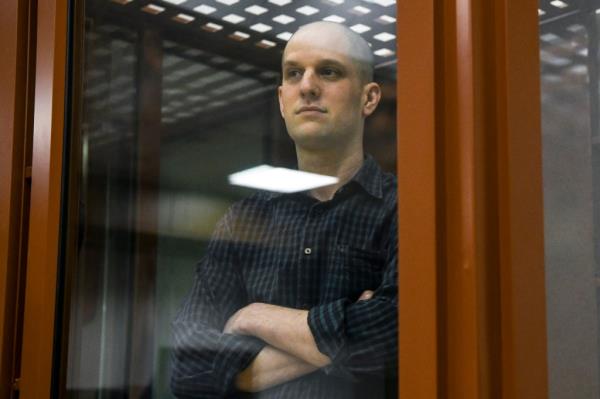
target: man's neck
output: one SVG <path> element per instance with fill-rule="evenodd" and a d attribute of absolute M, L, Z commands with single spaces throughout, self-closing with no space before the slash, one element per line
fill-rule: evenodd
<path fill-rule="evenodd" d="M 308 172 L 337 177 L 339 181 L 334 185 L 318 188 L 311 191 L 311 195 L 320 201 L 325 201 L 330 200 L 338 189 L 349 181 L 358 171 L 362 165 L 364 156 L 362 147 L 346 152 L 337 149 L 333 150 L 307 151 L 297 148 L 298 165 L 300 170 Z"/>

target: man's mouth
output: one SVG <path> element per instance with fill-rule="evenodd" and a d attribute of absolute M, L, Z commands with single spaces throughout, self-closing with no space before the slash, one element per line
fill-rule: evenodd
<path fill-rule="evenodd" d="M 316 106 L 303 106 L 298 109 L 297 108 L 296 114 L 299 114 L 305 112 L 315 112 L 326 113 L 326 110 L 323 108 Z"/>

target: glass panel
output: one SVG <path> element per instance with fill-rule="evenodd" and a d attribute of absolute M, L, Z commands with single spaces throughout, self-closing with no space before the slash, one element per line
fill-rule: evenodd
<path fill-rule="evenodd" d="M 598 29 L 600 1 L 540 0 L 539 5 L 543 146 L 544 195 L 545 207 L 545 240 L 548 336 L 549 386 L 550 398 L 600 398 L 599 369 L 600 352 L 598 346 L 600 284 L 600 159 L 598 47 L 599 43 Z"/>
<path fill-rule="evenodd" d="M 77 228 L 76 241 L 67 243 L 72 260 L 67 266 L 68 344 L 63 348 L 65 396 L 74 398 L 101 397 L 252 397 L 371 398 L 396 397 L 396 344 L 395 119 L 395 2 L 386 0 L 309 2 L 278 0 L 254 3 L 230 0 L 85 0 L 85 37 L 73 39 L 83 44 L 82 68 L 81 97 L 71 108 L 79 109 L 72 133 L 71 168 L 80 176 L 78 186 L 69 188 L 68 202 L 79 206 L 77 220 L 65 220 L 65 226 Z M 281 82 L 281 56 L 291 33 L 304 24 L 323 20 L 346 25 L 367 40 L 374 55 L 375 77 L 383 95 L 375 113 L 366 119 L 365 160 L 361 155 L 352 162 L 333 146 L 314 159 L 305 156 L 303 167 L 337 159 L 350 166 L 346 184 L 313 189 L 295 188 L 296 193 L 277 193 L 275 177 L 258 177 L 258 185 L 270 183 L 268 190 L 233 181 L 233 174 L 262 164 L 296 170 L 299 160 L 281 115 L 277 92 Z M 317 108 L 326 93 L 336 100 L 326 108 L 297 110 L 287 116 L 288 125 L 296 113 L 320 127 L 326 115 L 343 115 L 333 126 L 347 126 L 349 140 L 361 131 L 360 124 L 346 123 L 360 113 L 357 86 L 343 84 L 359 82 L 360 61 L 338 65 L 319 55 L 312 65 L 306 49 L 295 63 L 307 77 L 297 84 L 290 72 L 281 92 Z M 311 353 L 326 357 L 324 364 L 312 365 L 296 351 L 304 334 L 288 350 L 260 332 L 225 327 L 225 323 L 237 310 L 255 302 L 272 304 L 305 317 Z M 269 347 L 295 367 L 306 368 L 297 378 L 250 396 L 235 376 L 246 367 Z M 355 37 L 350 48 L 341 42 L 332 57 L 346 56 L 360 43 Z M 300 183 L 302 175 L 283 178 L 283 184 Z M 265 201 L 258 210 L 247 205 L 258 198 Z M 264 210 L 264 218 L 244 220 Z M 378 90 L 365 91 L 370 102 Z M 303 168 L 324 175 L 323 168 Z M 294 92 L 294 84 L 309 86 Z M 316 147 L 304 154 L 320 153 Z"/>

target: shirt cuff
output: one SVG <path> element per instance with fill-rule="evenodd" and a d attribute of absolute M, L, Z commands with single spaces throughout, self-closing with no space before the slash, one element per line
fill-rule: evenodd
<path fill-rule="evenodd" d="M 246 369 L 266 344 L 261 340 L 254 337 L 229 334 L 222 334 L 219 339 L 218 352 L 214 359 L 213 368 L 213 374 L 215 381 L 219 381 L 220 385 L 221 394 L 225 395 L 236 390 L 235 385 L 235 377 L 242 371 Z"/>

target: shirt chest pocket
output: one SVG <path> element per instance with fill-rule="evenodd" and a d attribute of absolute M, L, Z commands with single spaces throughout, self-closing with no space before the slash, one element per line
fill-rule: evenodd
<path fill-rule="evenodd" d="M 345 297 L 355 300 L 364 290 L 374 290 L 381 284 L 384 265 L 384 258 L 382 252 L 376 250 L 360 248 L 347 245 L 338 245 L 335 247 L 328 274 L 324 280 L 326 285 L 324 290 L 326 294 L 327 300 L 333 300 Z"/>

